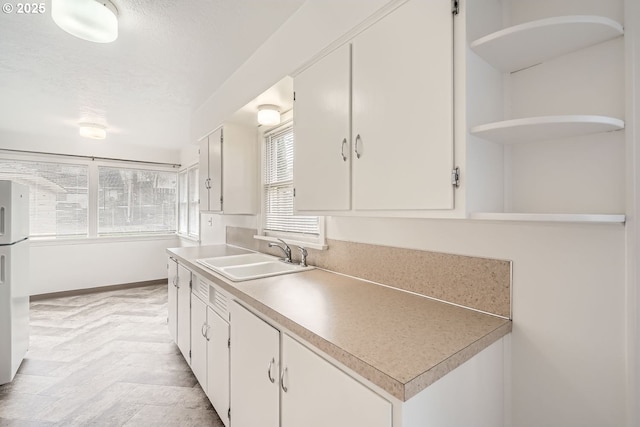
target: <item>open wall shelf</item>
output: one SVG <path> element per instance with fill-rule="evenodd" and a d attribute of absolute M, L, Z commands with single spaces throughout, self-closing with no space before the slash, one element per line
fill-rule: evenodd
<path fill-rule="evenodd" d="M 548 18 L 513 26 L 490 34 L 474 41 L 469 45 L 477 54 L 494 67 L 504 72 L 514 72 L 532 66 L 562 55 L 615 38 L 623 34 L 623 28 L 621 24 L 608 18 L 596 16 L 573 15 Z"/>
<path fill-rule="evenodd" d="M 624 122 L 619 119 L 605 116 L 587 115 L 564 115 L 560 116 L 547 116 L 516 119 L 496 122 L 475 126 L 469 131 L 474 135 L 484 139 L 505 144 L 540 141 L 613 131 L 624 129 Z"/>

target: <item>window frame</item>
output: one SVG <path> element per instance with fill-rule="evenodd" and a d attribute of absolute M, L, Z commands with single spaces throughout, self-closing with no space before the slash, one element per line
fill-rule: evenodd
<path fill-rule="evenodd" d="M 119 164 L 100 162 L 95 162 L 96 175 L 95 187 L 92 187 L 91 180 L 89 184 L 89 191 L 94 188 L 95 192 L 96 226 L 96 237 L 138 236 L 171 235 L 177 235 L 178 227 L 178 171 L 167 170 L 163 168 L 152 167 L 141 162 L 135 165 L 130 162 L 126 164 Z M 174 216 L 174 231 L 149 231 L 145 232 L 139 231 L 103 232 L 101 233 L 99 229 L 100 209 L 99 200 L 100 190 L 99 169 L 104 168 L 123 170 L 139 171 L 144 172 L 161 172 L 166 173 L 173 172 L 175 175 L 175 199 L 173 204 L 175 209 Z"/>
<path fill-rule="evenodd" d="M 88 204 L 87 211 L 88 231 L 86 235 L 60 236 L 28 236 L 32 242 L 57 244 L 62 243 L 110 241 L 147 240 L 164 239 L 177 236 L 177 197 L 175 206 L 176 212 L 176 232 L 139 233 L 133 234 L 109 235 L 98 235 L 98 166 L 162 171 L 167 172 L 172 171 L 176 173 L 176 184 L 177 182 L 177 171 L 174 166 L 167 164 L 166 166 L 134 161 L 124 161 L 68 156 L 64 154 L 48 153 L 34 153 L 24 152 L 20 153 L 4 152 L 0 148 L 0 157 L 5 160 L 66 164 L 88 166 Z"/>
<path fill-rule="evenodd" d="M 176 233 L 179 237 L 195 241 L 200 241 L 200 222 L 199 177 L 199 163 L 197 162 L 189 166 L 178 171 L 177 192 L 176 203 L 177 201 L 176 220 L 177 220 Z M 180 231 L 180 207 L 181 199 L 179 178 L 180 180 L 180 174 L 185 174 L 186 184 L 186 228 L 187 232 L 185 233 Z M 189 183 L 190 173 L 196 170 L 196 175 L 194 183 L 196 189 L 195 196 L 197 200 L 190 200 L 189 196 L 191 191 Z M 191 233 L 191 214 L 192 205 L 195 205 L 196 233 Z"/>
<path fill-rule="evenodd" d="M 292 245 L 314 249 L 323 250 L 327 248 L 325 236 L 325 216 L 317 216 L 318 220 L 318 235 L 305 234 L 286 231 L 275 231 L 266 229 L 266 215 L 265 211 L 266 205 L 265 161 L 266 151 L 266 138 L 268 134 L 281 131 L 289 127 L 293 127 L 293 114 L 291 110 L 282 114 L 282 120 L 280 124 L 272 126 L 258 126 L 258 136 L 260 144 L 260 211 L 258 215 L 258 234 L 254 236 L 255 239 L 275 242 L 281 239 Z M 295 145 L 295 133 L 294 135 L 294 147 Z M 296 213 L 294 201 L 294 213 Z M 295 187 L 295 176 L 294 178 L 294 189 Z"/>
<path fill-rule="evenodd" d="M 82 240 L 91 237 L 90 233 L 91 227 L 91 184 L 91 169 L 89 164 L 81 159 L 65 158 L 58 158 L 54 156 L 45 156 L 41 155 L 33 156 L 22 155 L 16 154 L 6 155 L 0 152 L 1 160 L 20 162 L 63 164 L 73 166 L 81 166 L 87 168 L 87 225 L 86 234 L 51 235 L 32 235 L 32 228 L 30 223 L 29 229 L 30 233 L 29 238 L 33 240 Z M 31 215 L 29 215 L 29 221 L 31 222 Z"/>

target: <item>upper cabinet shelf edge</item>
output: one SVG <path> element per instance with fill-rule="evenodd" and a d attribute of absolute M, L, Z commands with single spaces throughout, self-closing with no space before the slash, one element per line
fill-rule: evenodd
<path fill-rule="evenodd" d="M 471 49 L 495 68 L 505 72 L 514 72 L 543 62 L 565 54 L 621 36 L 624 31 L 621 24 L 609 18 L 597 16 L 573 15 L 542 19 L 512 26 L 477 39 L 470 44 Z"/>

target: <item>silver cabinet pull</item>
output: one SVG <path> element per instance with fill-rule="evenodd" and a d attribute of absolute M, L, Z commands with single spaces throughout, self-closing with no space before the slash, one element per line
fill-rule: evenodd
<path fill-rule="evenodd" d="M 347 141 L 345 137 L 342 141 L 341 148 L 341 152 L 342 160 L 345 161 L 347 160 L 347 158 L 344 153 L 345 146 L 347 145 Z"/>
<path fill-rule="evenodd" d="M 204 322 L 201 328 L 201 335 L 206 338 L 206 332 L 205 328 L 207 327 L 207 324 L 205 323 Z"/>
<path fill-rule="evenodd" d="M 275 383 L 275 379 L 272 375 L 272 371 L 274 363 L 275 365 L 275 360 L 276 359 L 272 358 L 268 365 L 268 377 L 271 383 Z"/>
<path fill-rule="evenodd" d="M 288 388 L 285 386 L 284 381 L 285 374 L 287 373 L 288 369 L 289 368 L 283 368 L 285 369 L 281 372 L 280 381 L 280 385 L 282 389 L 285 393 L 288 392 Z"/>
<path fill-rule="evenodd" d="M 355 150 L 356 156 L 358 159 L 360 158 L 362 154 L 359 150 L 360 143 L 362 139 L 360 135 L 359 134 L 356 136 L 355 143 Z"/>

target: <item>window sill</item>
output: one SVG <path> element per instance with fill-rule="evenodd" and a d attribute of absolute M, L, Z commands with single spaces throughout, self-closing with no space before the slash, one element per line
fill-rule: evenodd
<path fill-rule="evenodd" d="M 183 240 L 189 241 L 195 243 L 200 243 L 200 240 L 198 236 L 191 236 L 183 234 L 177 234 L 177 237 Z"/>
<path fill-rule="evenodd" d="M 174 239 L 178 237 L 174 232 L 170 234 L 146 235 L 112 236 L 90 237 L 71 237 L 67 238 L 31 237 L 29 239 L 31 246 L 46 246 L 69 245 L 76 245 L 102 243 L 125 242 L 152 241 L 157 240 L 165 240 Z"/>
<path fill-rule="evenodd" d="M 283 236 L 282 240 L 286 242 L 287 244 L 302 247 L 319 250 L 325 250 L 329 248 L 326 244 L 322 243 L 307 241 L 291 239 Z M 254 235 L 253 238 L 257 240 L 261 240 L 271 242 L 279 242 L 278 238 L 270 236 L 260 235 Z"/>

